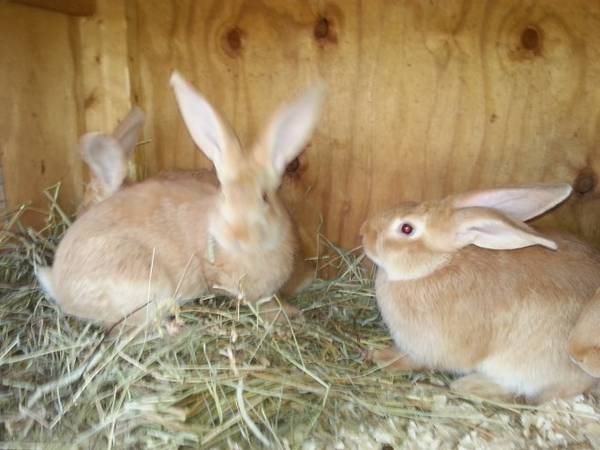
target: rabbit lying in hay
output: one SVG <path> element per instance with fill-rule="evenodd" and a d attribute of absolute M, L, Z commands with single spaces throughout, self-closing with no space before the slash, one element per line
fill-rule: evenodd
<path fill-rule="evenodd" d="M 138 325 L 157 315 L 166 315 L 165 303 L 193 298 L 217 289 L 253 303 L 276 292 L 291 276 L 297 241 L 293 224 L 277 193 L 286 165 L 302 151 L 316 125 L 323 97 L 323 89 L 316 85 L 277 113 L 264 133 L 249 152 L 244 152 L 235 133 L 215 109 L 178 74 L 174 72 L 171 81 L 182 116 L 194 141 L 215 166 L 218 183 L 209 172 L 200 175 L 186 172 L 157 176 L 136 184 L 124 185 L 126 163 L 131 152 L 120 150 L 133 148 L 144 116 L 138 111 L 133 111 L 122 127 L 125 132 L 112 135 L 113 152 L 99 164 L 93 156 L 86 159 L 97 179 L 99 196 L 88 203 L 88 208 L 69 229 L 58 247 L 52 267 L 38 267 L 36 273 L 41 285 L 66 313 L 99 322 L 108 327 L 126 318 L 125 325 Z M 99 149 L 107 143 L 105 135 L 90 135 L 82 141 L 84 158 L 95 144 Z M 296 312 L 295 308 L 284 304 L 284 309 L 291 314 Z"/>
<path fill-rule="evenodd" d="M 524 223 L 561 203 L 572 193 L 569 185 L 559 184 L 489 190 L 451 196 L 437 202 L 403 204 L 368 220 L 361 229 L 365 253 L 379 268 L 376 280 L 377 301 L 384 320 L 397 347 L 371 351 L 372 360 L 399 370 L 435 369 L 464 375 L 452 383 L 452 389 L 471 394 L 504 399 L 522 395 L 533 404 L 559 397 L 569 397 L 598 387 L 600 372 L 600 294 L 594 295 L 600 284 L 600 254 L 588 246 L 569 237 L 555 233 L 543 235 Z"/>

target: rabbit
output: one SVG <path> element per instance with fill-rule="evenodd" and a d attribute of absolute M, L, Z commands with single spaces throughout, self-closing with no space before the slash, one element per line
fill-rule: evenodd
<path fill-rule="evenodd" d="M 286 165 L 302 151 L 316 126 L 324 95 L 323 85 L 317 84 L 276 114 L 259 140 L 248 152 L 244 152 L 237 136 L 225 120 L 178 72 L 174 72 L 170 80 L 181 114 L 194 142 L 214 164 L 218 184 L 209 173 L 169 174 L 153 178 L 122 188 L 81 215 L 68 230 L 58 247 L 52 267 L 38 267 L 36 271 L 40 285 L 66 313 L 110 327 L 124 319 L 125 325 L 138 325 L 166 315 L 167 305 L 216 291 L 246 299 L 251 305 L 276 292 L 290 276 L 297 242 L 292 222 L 277 193 Z M 293 313 L 297 311 L 289 305 L 283 305 L 286 312 Z"/>
<path fill-rule="evenodd" d="M 91 172 L 91 180 L 85 188 L 82 201 L 79 206 L 76 215 L 80 216 L 92 206 L 111 196 L 128 183 L 127 177 L 128 165 L 132 158 L 144 124 L 144 113 L 139 107 L 133 107 L 125 118 L 116 128 L 111 135 L 96 132 L 85 134 L 80 141 L 80 151 L 83 159 L 89 167 Z"/>
<path fill-rule="evenodd" d="M 80 139 L 80 149 L 82 157 L 91 170 L 91 179 L 84 191 L 83 198 L 75 215 L 80 216 L 92 206 L 111 196 L 122 187 L 131 183 L 127 177 L 128 165 L 132 158 L 144 124 L 144 112 L 138 107 L 133 107 L 126 117 L 110 135 L 97 132 L 88 133 Z M 295 295 L 304 289 L 314 280 L 315 268 L 305 260 L 303 251 L 298 247 L 295 255 L 292 275 L 280 289 L 279 294 L 287 297 Z M 207 170 L 184 171 L 180 170 L 168 170 L 159 173 L 155 176 L 167 179 L 175 179 L 189 177 L 195 177 L 218 187 L 219 182 L 215 174 Z"/>
<path fill-rule="evenodd" d="M 464 375 L 452 383 L 451 388 L 460 392 L 498 399 L 520 398 L 532 403 L 540 403 L 553 398 L 573 396 L 598 386 L 597 371 L 587 373 L 572 361 L 570 335 L 600 284 L 600 254 L 577 240 L 556 233 L 544 235 L 523 223 L 540 215 L 564 201 L 572 193 L 569 184 L 555 184 L 493 189 L 450 196 L 438 202 L 407 203 L 367 220 L 360 229 L 365 254 L 378 268 L 375 283 L 377 303 L 395 345 L 387 349 L 371 350 L 369 355 L 376 363 L 400 370 L 434 369 Z M 599 330 L 585 327 L 585 333 L 595 333 L 597 344 Z"/>
<path fill-rule="evenodd" d="M 570 335 L 568 351 L 572 361 L 589 374 L 600 379 L 600 289 L 598 289 L 594 295 L 592 301 L 588 302 L 586 306 L 581 313 L 577 322 Z"/>

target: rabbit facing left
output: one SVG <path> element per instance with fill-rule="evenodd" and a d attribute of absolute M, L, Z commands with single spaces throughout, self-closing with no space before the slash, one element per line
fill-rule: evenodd
<path fill-rule="evenodd" d="M 297 241 L 291 219 L 277 194 L 286 165 L 302 151 L 316 126 L 323 99 L 323 86 L 316 85 L 277 112 L 265 131 L 249 151 L 244 151 L 238 138 L 230 126 L 206 100 L 176 71 L 170 79 L 181 114 L 194 142 L 215 165 L 218 184 L 209 174 L 205 177 L 186 174 L 156 177 L 119 189 L 81 215 L 68 230 L 57 249 L 52 267 L 38 267 L 37 276 L 41 285 L 66 313 L 110 326 L 126 318 L 125 325 L 136 325 L 158 316 L 166 315 L 165 305 L 195 297 L 216 290 L 245 298 L 250 304 L 275 293 L 291 275 Z M 295 308 L 285 305 L 286 311 L 293 312 Z"/>
<path fill-rule="evenodd" d="M 510 399 L 518 395 L 533 403 L 570 396 L 599 387 L 597 354 L 600 336 L 597 325 L 600 309 L 594 294 L 600 285 L 600 253 L 571 237 L 555 233 L 544 235 L 524 223 L 559 204 L 571 194 L 571 187 L 567 184 L 525 186 L 457 194 L 436 202 L 406 203 L 368 219 L 361 229 L 365 253 L 378 267 L 376 282 L 376 297 L 383 318 L 395 343 L 395 347 L 371 351 L 370 356 L 376 362 L 406 371 L 432 369 L 463 375 L 450 386 L 456 390 L 485 397 Z"/>

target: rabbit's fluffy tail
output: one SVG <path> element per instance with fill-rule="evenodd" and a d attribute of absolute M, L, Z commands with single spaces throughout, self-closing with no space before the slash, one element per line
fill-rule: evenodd
<path fill-rule="evenodd" d="M 46 296 L 54 300 L 55 296 L 52 284 L 51 267 L 42 267 L 38 266 L 35 270 L 35 274 L 39 284 L 44 292 L 45 292 Z"/>

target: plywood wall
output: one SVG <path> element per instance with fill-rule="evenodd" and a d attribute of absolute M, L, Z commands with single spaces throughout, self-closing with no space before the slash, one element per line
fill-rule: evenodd
<path fill-rule="evenodd" d="M 28 0 L 20 2 L 43 7 L 41 8 L 2 2 L 0 8 L 0 167 L 4 176 L 0 197 L 0 209 L 4 208 L 4 192 L 8 209 L 14 209 L 25 203 L 34 207 L 24 218 L 26 223 L 39 227 L 45 223 L 48 200 L 42 193 L 46 189 L 61 182 L 60 204 L 68 212 L 73 212 L 80 201 L 87 172 L 79 156 L 78 139 L 85 131 L 110 130 L 125 116 L 131 105 L 129 70 L 127 56 L 127 29 L 124 1 L 98 1 L 98 8 L 93 0 L 79 2 L 69 1 Z M 74 18 L 72 14 L 88 15 L 94 11 L 94 16 Z M 46 7 L 58 10 L 49 12 Z"/>
<path fill-rule="evenodd" d="M 305 243 L 310 247 L 322 217 L 324 233 L 332 240 L 349 248 L 356 244 L 359 225 L 370 214 L 407 199 L 432 199 L 454 192 L 506 184 L 548 181 L 574 181 L 580 172 L 579 189 L 592 189 L 600 166 L 600 3 L 585 0 L 503 1 L 487 2 L 455 1 L 362 1 L 340 0 L 295 2 L 283 1 L 182 1 L 140 0 L 129 4 L 131 71 L 135 98 L 151 115 L 144 161 L 152 172 L 165 168 L 206 167 L 206 160 L 194 148 L 177 113 L 167 82 L 171 69 L 178 68 L 226 114 L 245 142 L 250 142 L 276 106 L 319 77 L 329 85 L 329 98 L 316 135 L 302 159 L 299 172 L 287 180 L 283 190 L 302 227 Z M 600 209 L 587 193 L 585 199 L 578 198 L 552 220 L 578 232 L 584 215 L 588 215 L 585 233 L 595 234 L 594 219 L 600 223 Z"/>
<path fill-rule="evenodd" d="M 98 14 L 91 19 L 70 19 L 78 22 L 83 100 L 78 107 L 86 121 L 79 128 L 107 126 L 119 119 L 131 103 L 142 105 L 149 117 L 138 161 L 151 174 L 163 169 L 211 167 L 192 144 L 180 118 L 167 82 L 171 70 L 178 69 L 228 117 L 244 142 L 249 143 L 279 103 L 293 96 L 318 77 L 329 85 L 329 97 L 315 137 L 301 158 L 298 170 L 288 175 L 282 192 L 299 223 L 306 248 L 313 253 L 318 226 L 330 240 L 349 248 L 357 244 L 357 230 L 366 216 L 407 199 L 432 199 L 454 192 L 508 184 L 563 180 L 574 184 L 579 194 L 545 221 L 600 243 L 600 201 L 596 195 L 596 175 L 600 168 L 600 2 L 585 0 L 560 0 L 475 2 L 466 0 L 413 1 L 381 0 L 315 0 L 298 2 L 283 0 L 130 0 L 126 1 L 98 0 Z"/>
<path fill-rule="evenodd" d="M 81 193 L 81 166 L 76 147 L 78 133 L 77 110 L 77 83 L 75 65 L 76 44 L 73 40 L 73 28 L 70 19 L 62 14 L 10 3 L 2 2 L 0 6 L 0 158 L 4 180 L 4 189 L 9 208 L 26 203 L 47 210 L 47 202 L 42 194 L 43 190 L 57 183 L 62 182 L 62 204 L 67 210 L 74 207 Z M 45 219 L 45 215 L 31 212 L 28 217 L 29 222 L 41 227 Z"/>

